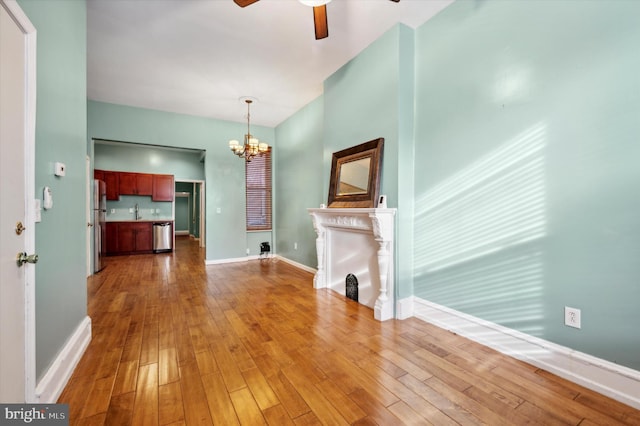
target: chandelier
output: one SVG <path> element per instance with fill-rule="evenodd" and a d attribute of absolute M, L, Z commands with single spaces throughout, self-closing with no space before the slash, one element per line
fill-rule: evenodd
<path fill-rule="evenodd" d="M 234 154 L 244 159 L 249 163 L 255 156 L 260 155 L 268 151 L 269 147 L 268 143 L 261 142 L 256 138 L 253 137 L 250 132 L 250 106 L 253 101 L 250 99 L 245 99 L 247 106 L 247 134 L 244 135 L 244 144 L 241 145 L 238 140 L 229 140 L 229 147 Z"/>

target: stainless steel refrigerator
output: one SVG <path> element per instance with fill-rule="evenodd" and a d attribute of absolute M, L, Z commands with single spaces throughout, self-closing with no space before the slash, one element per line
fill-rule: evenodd
<path fill-rule="evenodd" d="M 106 188 L 105 182 L 98 180 L 94 180 L 94 208 L 93 212 L 94 236 L 94 273 L 98 272 L 104 268 L 103 256 L 106 254 Z"/>

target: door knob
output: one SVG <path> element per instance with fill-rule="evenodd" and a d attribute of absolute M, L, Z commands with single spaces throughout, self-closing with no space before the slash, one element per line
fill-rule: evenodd
<path fill-rule="evenodd" d="M 38 262 L 38 255 L 36 254 L 29 255 L 28 256 L 26 252 L 22 252 L 17 254 L 17 264 L 20 268 L 24 263 L 30 263 L 34 264 Z"/>

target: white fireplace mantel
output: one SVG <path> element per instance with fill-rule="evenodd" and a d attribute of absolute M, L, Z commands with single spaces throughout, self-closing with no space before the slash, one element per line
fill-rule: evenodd
<path fill-rule="evenodd" d="M 375 319 L 383 321 L 394 317 L 395 294 L 394 283 L 394 230 L 396 209 L 388 208 L 309 208 L 308 211 L 312 218 L 314 228 L 317 234 L 316 245 L 318 261 L 318 268 L 314 278 L 314 288 L 328 288 L 344 294 L 344 282 L 347 273 L 353 273 L 358 278 L 360 297 L 359 302 L 373 308 Z"/>

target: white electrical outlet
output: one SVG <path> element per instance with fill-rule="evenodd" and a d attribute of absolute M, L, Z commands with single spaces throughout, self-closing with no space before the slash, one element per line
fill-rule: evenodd
<path fill-rule="evenodd" d="M 246 254 L 249 255 L 250 253 L 250 248 L 247 248 L 246 250 Z"/>
<path fill-rule="evenodd" d="M 581 329 L 581 310 L 576 308 L 566 307 L 565 305 L 565 325 L 571 327 Z"/>
<path fill-rule="evenodd" d="M 294 250 L 297 250 L 298 248 L 298 243 L 296 242 L 294 242 Z"/>

